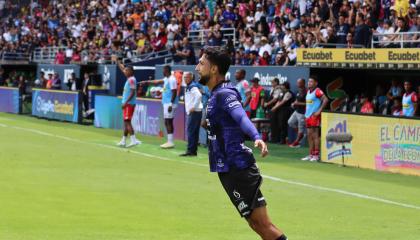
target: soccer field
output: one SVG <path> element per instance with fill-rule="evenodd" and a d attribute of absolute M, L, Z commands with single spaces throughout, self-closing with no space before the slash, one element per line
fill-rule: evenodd
<path fill-rule="evenodd" d="M 0 240 L 79 240 L 138 239 L 151 240 L 155 239 L 202 240 L 243 240 L 260 239 L 249 228 L 233 207 L 219 182 L 216 174 L 209 172 L 206 149 L 201 148 L 198 158 L 182 158 L 177 156 L 185 149 L 185 142 L 178 142 L 174 150 L 159 150 L 163 138 L 139 136 L 144 144 L 128 149 L 114 147 L 122 135 L 119 131 L 37 119 L 32 117 L 7 114 L 0 114 Z M 352 239 L 381 240 L 420 240 L 420 177 L 397 175 L 353 168 L 345 168 L 330 164 L 311 163 L 295 160 L 306 154 L 307 149 L 294 149 L 278 146 L 269 146 L 270 157 L 257 160 L 265 179 L 262 187 L 273 222 L 285 231 L 290 240 L 348 240 Z"/>

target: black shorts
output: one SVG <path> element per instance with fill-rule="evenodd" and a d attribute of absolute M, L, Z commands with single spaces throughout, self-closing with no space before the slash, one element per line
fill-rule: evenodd
<path fill-rule="evenodd" d="M 229 172 L 223 173 L 219 173 L 219 178 L 231 201 L 237 209 L 242 218 L 243 217 L 248 218 L 251 214 L 253 210 L 259 207 L 266 206 L 266 202 L 260 190 L 260 187 L 262 183 L 262 177 L 260 174 L 258 167 L 254 164 L 248 168 L 240 170 L 232 170 Z"/>

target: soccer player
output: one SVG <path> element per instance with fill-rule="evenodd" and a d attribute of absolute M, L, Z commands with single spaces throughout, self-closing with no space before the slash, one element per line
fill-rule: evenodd
<path fill-rule="evenodd" d="M 307 135 L 309 146 L 310 151 L 310 155 L 301 160 L 308 161 L 319 161 L 320 135 L 321 113 L 326 106 L 328 102 L 328 98 L 324 94 L 321 89 L 317 88 L 318 83 L 315 78 L 309 78 L 308 85 L 308 90 L 306 96 L 306 107 L 305 118 L 307 130 Z"/>
<path fill-rule="evenodd" d="M 244 141 L 244 135 L 247 134 L 254 142 L 254 146 L 260 148 L 263 157 L 268 154 L 267 146 L 262 140 L 254 126 L 247 116 L 242 106 L 239 92 L 230 83 L 225 81 L 225 75 L 231 64 L 230 57 L 226 49 L 219 47 L 207 47 L 200 59 L 196 69 L 200 77 L 200 83 L 208 86 L 211 91 L 211 96 L 208 103 L 207 110 L 207 128 L 209 135 L 209 153 L 210 171 L 217 172 L 221 182 L 230 199 L 237 209 L 240 215 L 247 220 L 251 228 L 265 240 L 287 240 L 286 236 L 273 224 L 268 216 L 265 199 L 260 190 L 260 186 L 262 182 L 262 178 L 256 165 L 254 156 L 251 149 L 245 146 Z"/>
<path fill-rule="evenodd" d="M 138 139 L 137 141 L 131 122 L 132 117 L 134 112 L 136 100 L 136 88 L 137 82 L 134 76 L 134 72 L 133 67 L 129 66 L 130 67 L 125 67 L 115 56 L 113 59 L 117 64 L 120 69 L 124 74 L 127 78 L 124 86 L 122 100 L 122 104 L 124 124 L 123 135 L 122 140 L 118 144 L 118 146 L 125 147 L 126 145 L 126 139 L 129 133 L 131 138 L 130 143 L 127 147 L 132 147 L 141 143 Z"/>
<path fill-rule="evenodd" d="M 162 96 L 162 102 L 164 113 L 164 117 L 165 125 L 167 132 L 167 142 L 159 146 L 164 149 L 175 148 L 173 132 L 174 134 L 173 118 L 174 120 L 175 112 L 179 100 L 178 91 L 178 86 L 176 78 L 171 74 L 171 68 L 168 64 L 163 67 L 163 71 L 164 79 L 162 80 L 154 80 L 142 81 L 141 84 L 145 84 L 149 83 L 154 84 L 163 84 L 164 86 Z"/>
<path fill-rule="evenodd" d="M 410 81 L 406 81 L 405 80 L 404 85 L 405 92 L 402 99 L 402 104 L 403 108 L 402 115 L 408 117 L 413 117 L 415 114 L 417 110 L 417 101 L 418 103 L 417 95 L 412 89 L 412 85 Z"/>

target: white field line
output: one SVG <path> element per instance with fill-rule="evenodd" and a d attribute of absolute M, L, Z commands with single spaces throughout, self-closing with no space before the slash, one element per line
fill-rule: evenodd
<path fill-rule="evenodd" d="M 280 178 L 263 174 L 262 176 L 267 179 L 278 182 L 289 184 L 312 189 L 320 191 L 336 193 L 345 195 L 357 198 L 369 200 L 397 206 L 407 208 L 413 209 L 420 210 L 420 206 L 398 202 L 382 198 L 348 191 L 340 189 L 320 186 L 306 183 L 290 180 Z M 128 152 L 147 157 L 152 158 L 168 161 L 187 164 L 192 165 L 203 167 L 208 167 L 208 165 L 194 162 L 173 159 L 156 155 L 135 151 L 131 149 L 117 147 L 93 142 L 83 141 L 79 139 L 62 136 L 34 129 L 29 128 L 25 128 L 14 126 L 10 126 L 0 123 L 0 127 L 10 128 L 18 130 L 25 131 L 45 136 L 52 137 L 64 140 L 78 143 L 95 145 L 101 147 L 112 149 L 124 152 Z M 179 153 L 177 152 L 171 152 L 174 153 Z"/>

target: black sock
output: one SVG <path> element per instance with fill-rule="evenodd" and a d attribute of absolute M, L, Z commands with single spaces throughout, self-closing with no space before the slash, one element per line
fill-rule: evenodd
<path fill-rule="evenodd" d="M 284 234 L 282 235 L 278 238 L 275 240 L 287 240 L 286 234 L 285 236 Z"/>

